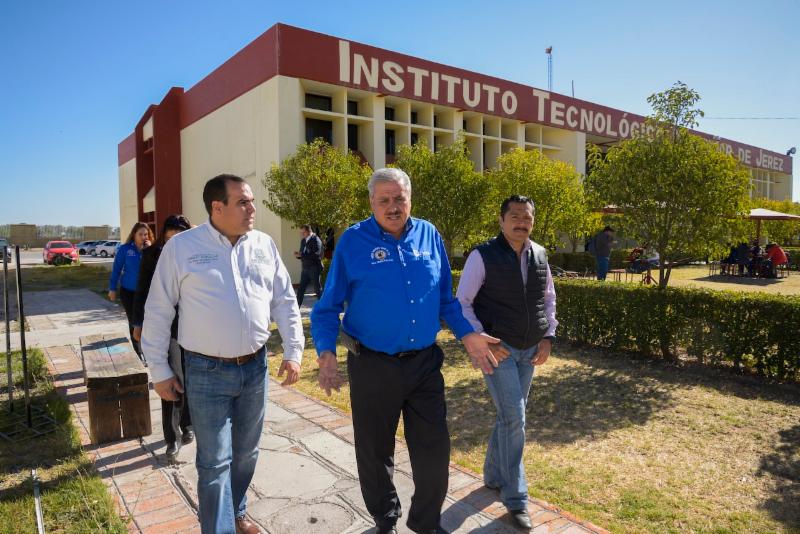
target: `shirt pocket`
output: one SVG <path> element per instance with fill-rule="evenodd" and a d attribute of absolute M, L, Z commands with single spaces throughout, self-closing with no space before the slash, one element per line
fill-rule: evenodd
<path fill-rule="evenodd" d="M 247 274 L 247 282 L 254 292 L 266 292 L 271 294 L 273 289 L 273 282 L 277 268 L 275 263 L 270 261 L 264 262 L 253 262 L 249 263 L 246 270 Z"/>

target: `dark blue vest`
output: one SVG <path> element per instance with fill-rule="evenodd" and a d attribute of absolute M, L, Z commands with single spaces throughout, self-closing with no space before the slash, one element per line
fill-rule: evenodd
<path fill-rule="evenodd" d="M 545 315 L 544 296 L 546 287 L 547 261 L 546 251 L 540 247 L 533 247 L 527 252 L 528 268 L 527 285 L 523 281 L 519 258 L 502 234 L 480 245 L 475 250 L 481 254 L 485 269 L 485 280 L 473 303 L 475 313 L 487 333 L 502 340 L 516 349 L 527 349 L 535 345 L 543 338 L 550 325 Z"/>

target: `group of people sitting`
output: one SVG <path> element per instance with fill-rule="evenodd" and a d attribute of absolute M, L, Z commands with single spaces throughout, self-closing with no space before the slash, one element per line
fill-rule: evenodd
<path fill-rule="evenodd" d="M 736 246 L 731 245 L 729 255 L 721 261 L 721 274 L 734 275 L 767 278 L 777 278 L 777 267 L 788 263 L 788 257 L 784 250 L 777 244 L 773 242 L 766 245 L 765 250 L 761 248 L 756 240 L 750 247 L 745 241 Z"/>
<path fill-rule="evenodd" d="M 642 247 L 636 247 L 632 249 L 626 260 L 627 265 L 626 270 L 629 272 L 638 273 L 642 273 L 650 269 L 657 268 L 659 264 L 660 258 L 659 254 L 649 243 L 645 243 Z"/>

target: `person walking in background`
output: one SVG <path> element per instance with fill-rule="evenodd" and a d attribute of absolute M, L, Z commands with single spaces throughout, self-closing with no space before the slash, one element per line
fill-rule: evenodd
<path fill-rule="evenodd" d="M 502 360 L 493 374 L 485 374 L 485 380 L 497 412 L 496 421 L 489 439 L 483 473 L 485 486 L 498 491 L 516 527 L 527 530 L 533 528 L 528 512 L 528 486 L 523 463 L 526 428 L 526 406 L 535 368 L 548 360 L 558 324 L 556 317 L 556 294 L 545 248 L 529 238 L 534 225 L 535 209 L 532 199 L 515 194 L 501 204 L 499 220 L 501 231 L 496 237 L 480 245 L 468 256 L 456 294 L 465 316 L 475 330 L 503 340 L 503 344 L 510 353 L 509 357 Z"/>
<path fill-rule="evenodd" d="M 313 284 L 317 299 L 321 298 L 322 290 L 321 281 L 322 267 L 323 247 L 321 239 L 313 232 L 311 226 L 307 224 L 301 227 L 301 240 L 299 250 L 294 253 L 295 257 L 301 260 L 301 277 L 297 293 L 297 298 L 298 306 L 302 305 L 305 292 L 309 284 Z"/>
<path fill-rule="evenodd" d="M 596 262 L 597 280 L 605 281 L 608 272 L 612 245 L 615 243 L 614 238 L 614 229 L 607 225 L 604 229 L 593 237 L 589 244 L 588 251 L 595 256 Z"/>
<path fill-rule="evenodd" d="M 256 210 L 253 192 L 245 179 L 224 173 L 209 180 L 203 189 L 203 200 L 209 219 L 206 223 L 176 235 L 165 244 L 155 270 L 145 308 L 142 342 L 155 392 L 164 400 L 175 401 L 184 389 L 168 362 L 172 322 L 179 308 L 178 341 L 184 349 L 186 391 L 196 438 L 198 483 L 198 511 L 203 534 L 255 534 L 261 531 L 258 525 L 246 517 L 247 491 L 255 471 L 264 421 L 268 383 L 265 345 L 271 334 L 271 322 L 276 323 L 282 341 L 283 357 L 278 373 L 284 387 L 297 382 L 305 341 L 300 312 L 288 273 L 272 237 L 253 228 Z"/>
<path fill-rule="evenodd" d="M 148 224 L 143 222 L 136 222 L 131 230 L 124 244 L 120 245 L 116 252 L 109 283 L 108 299 L 115 302 L 118 294 L 117 288 L 119 287 L 119 296 L 126 314 L 129 325 L 130 338 L 134 349 L 137 354 L 142 355 L 139 343 L 133 336 L 133 307 L 140 269 L 142 251 L 153 243 L 154 235 Z"/>
<path fill-rule="evenodd" d="M 177 214 L 168 216 L 164 221 L 161 233 L 156 243 L 143 251 L 133 309 L 133 336 L 136 341 L 140 341 L 146 301 L 157 263 L 164 245 L 174 235 L 191 228 L 191 224 L 185 216 Z M 191 421 L 185 391 L 176 402 L 161 399 L 162 411 L 162 424 L 167 460 L 175 461 L 181 444 L 188 444 L 194 440 L 194 432 L 190 429 Z M 184 364 L 183 350 L 178 343 L 178 314 L 172 321 L 169 354 L 170 366 L 183 385 Z M 180 432 L 180 440 L 177 439 Z"/>

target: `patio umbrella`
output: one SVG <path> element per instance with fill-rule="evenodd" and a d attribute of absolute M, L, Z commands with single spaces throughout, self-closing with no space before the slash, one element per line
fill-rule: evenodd
<path fill-rule="evenodd" d="M 800 216 L 771 210 L 762 208 L 755 208 L 750 210 L 749 219 L 757 221 L 757 240 L 760 240 L 761 225 L 761 221 L 766 220 L 793 220 L 800 221 Z"/>

